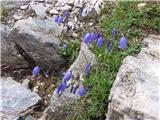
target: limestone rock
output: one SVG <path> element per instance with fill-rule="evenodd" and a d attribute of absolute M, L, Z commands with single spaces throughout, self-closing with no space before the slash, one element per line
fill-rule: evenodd
<path fill-rule="evenodd" d="M 138 9 L 141 11 L 144 9 L 147 4 L 145 3 L 141 3 L 139 4 L 138 5 Z"/>
<path fill-rule="evenodd" d="M 28 64 L 24 59 L 19 53 L 17 49 L 15 48 L 15 44 L 11 42 L 8 38 L 8 36 L 12 30 L 10 27 L 5 25 L 1 24 L 0 30 L 1 34 L 1 64 L 4 65 L 15 66 L 20 67 L 28 65 Z"/>
<path fill-rule="evenodd" d="M 49 10 L 49 12 L 51 15 L 58 14 L 58 11 L 57 10 L 53 8 L 54 9 Z"/>
<path fill-rule="evenodd" d="M 144 39 L 144 41 L 148 43 L 148 47 L 142 49 L 138 55 L 139 56 L 129 56 L 125 58 L 121 67 L 120 68 L 115 81 L 111 90 L 110 96 L 109 99 L 111 102 L 109 103 L 108 112 L 108 116 L 107 120 L 160 120 L 159 112 L 160 108 L 159 92 L 160 86 L 160 76 L 159 72 L 160 60 L 160 36 L 150 35 L 150 36 Z"/>
<path fill-rule="evenodd" d="M 35 18 L 33 19 L 26 19 L 17 21 L 13 29 L 9 35 L 9 40 L 12 42 L 17 44 L 21 50 L 22 51 L 23 49 L 23 51 L 22 55 L 24 52 L 27 53 L 30 59 L 32 59 L 36 64 L 41 66 L 42 68 L 51 69 L 58 69 L 58 68 L 63 62 L 63 61 L 60 56 L 59 57 L 58 51 L 60 44 L 60 40 L 55 36 L 61 33 L 61 28 L 54 22 L 52 18 L 50 19 L 41 19 Z"/>
<path fill-rule="evenodd" d="M 25 10 L 28 8 L 29 4 L 25 5 L 20 6 L 20 9 Z"/>
<path fill-rule="evenodd" d="M 17 120 L 17 118 L 21 115 L 23 115 L 26 110 L 30 107 L 36 104 L 41 98 L 35 93 L 24 87 L 24 86 L 17 82 L 12 79 L 13 78 L 7 77 L 9 78 L 1 78 L 0 81 L 0 90 L 2 94 L 1 93 L 0 100 L 0 104 L 1 112 L 0 117 L 4 120 Z"/>
<path fill-rule="evenodd" d="M 63 11 L 68 10 L 70 10 L 72 7 L 68 5 L 64 5 L 66 6 L 60 7 L 58 9 Z"/>
<path fill-rule="evenodd" d="M 70 85 L 71 81 L 79 76 L 78 75 L 78 74 L 83 75 L 84 71 L 85 65 L 89 63 L 91 64 L 91 66 L 95 65 L 97 63 L 96 60 L 95 55 L 89 50 L 88 46 L 84 43 L 81 44 L 81 49 L 79 54 L 77 58 L 74 62 L 69 69 L 69 70 L 73 70 L 72 71 L 73 76 L 72 79 L 67 82 L 68 85 Z M 77 90 L 75 94 L 71 93 L 70 92 L 70 87 L 68 88 L 64 91 L 60 97 L 59 98 L 57 94 L 56 93 L 56 89 L 54 92 L 51 99 L 51 103 L 49 107 L 53 112 L 60 111 L 59 108 L 62 106 L 64 106 L 70 103 L 72 103 L 79 99 L 81 97 L 78 94 L 79 89 Z"/>

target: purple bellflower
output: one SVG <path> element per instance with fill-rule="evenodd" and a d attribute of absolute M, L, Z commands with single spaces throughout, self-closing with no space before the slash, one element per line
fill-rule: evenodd
<path fill-rule="evenodd" d="M 96 39 L 97 35 L 95 32 L 91 32 L 90 34 L 90 38 L 89 42 L 91 42 Z"/>
<path fill-rule="evenodd" d="M 66 9 L 63 13 L 63 16 L 66 18 L 68 18 L 70 14 L 71 13 L 67 10 Z"/>
<path fill-rule="evenodd" d="M 63 82 L 59 84 L 56 90 L 57 95 L 58 94 L 61 94 L 67 87 L 66 83 L 64 82 Z"/>
<path fill-rule="evenodd" d="M 78 95 L 79 93 L 80 97 L 83 97 L 85 95 L 86 91 L 83 85 L 82 87 L 80 87 Z"/>
<path fill-rule="evenodd" d="M 113 47 L 111 41 L 112 40 L 108 40 L 107 43 L 107 48 L 108 52 L 111 52 Z"/>
<path fill-rule="evenodd" d="M 63 17 L 58 15 L 55 17 L 55 22 L 58 23 L 62 23 L 63 21 Z"/>
<path fill-rule="evenodd" d="M 118 30 L 115 28 L 113 28 L 111 33 L 112 37 L 114 37 L 118 34 Z"/>
<path fill-rule="evenodd" d="M 126 48 L 128 43 L 128 39 L 127 38 L 123 36 L 123 37 L 120 38 L 119 46 L 121 49 L 125 49 Z"/>
<path fill-rule="evenodd" d="M 103 44 L 104 41 L 102 36 L 101 35 L 98 39 L 96 44 L 98 48 L 101 48 Z"/>
<path fill-rule="evenodd" d="M 85 76 L 87 79 L 90 71 L 90 64 L 91 63 L 87 64 L 86 63 L 84 71 L 85 75 Z"/>
<path fill-rule="evenodd" d="M 72 71 L 70 70 L 71 71 L 67 71 L 67 72 L 64 76 L 63 78 L 65 82 L 66 81 L 67 81 L 71 79 L 72 77 Z"/>
<path fill-rule="evenodd" d="M 63 49 L 67 49 L 68 47 L 68 45 L 67 44 L 63 44 Z"/>
<path fill-rule="evenodd" d="M 87 44 L 90 42 L 90 33 L 86 33 L 84 37 L 83 38 L 83 42 Z"/>
<path fill-rule="evenodd" d="M 32 75 L 35 76 L 39 75 L 40 71 L 41 70 L 39 66 L 35 66 L 37 67 L 34 67 L 32 71 Z"/>

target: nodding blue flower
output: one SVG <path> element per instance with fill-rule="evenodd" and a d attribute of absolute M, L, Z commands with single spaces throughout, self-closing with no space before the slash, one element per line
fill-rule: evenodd
<path fill-rule="evenodd" d="M 81 86 L 79 90 L 79 93 L 77 93 L 81 96 L 79 97 L 83 97 L 85 95 L 86 91 L 84 87 L 85 86 Z"/>
<path fill-rule="evenodd" d="M 63 17 L 58 15 L 55 17 L 55 22 L 58 23 L 62 23 L 63 21 Z"/>
<path fill-rule="evenodd" d="M 97 35 L 95 32 L 91 32 L 90 34 L 90 38 L 89 42 L 91 42 L 96 39 Z"/>
<path fill-rule="evenodd" d="M 57 88 L 56 91 L 56 92 L 58 95 L 61 91 L 61 89 L 63 85 L 64 84 L 60 83 Z"/>
<path fill-rule="evenodd" d="M 56 15 L 54 20 L 57 24 L 59 18 L 58 14 L 57 17 Z"/>
<path fill-rule="evenodd" d="M 84 71 L 85 75 L 85 76 L 87 79 L 90 72 L 90 64 L 91 63 L 87 64 L 86 63 Z"/>
<path fill-rule="evenodd" d="M 107 43 L 107 48 L 108 52 L 111 52 L 113 47 L 111 41 L 112 40 L 108 40 Z"/>
<path fill-rule="evenodd" d="M 68 47 L 68 45 L 67 44 L 63 44 L 63 49 L 67 49 Z"/>
<path fill-rule="evenodd" d="M 125 49 L 126 48 L 128 43 L 128 39 L 124 36 L 120 38 L 119 46 L 121 49 Z"/>
<path fill-rule="evenodd" d="M 67 84 L 64 82 L 63 81 L 61 89 L 61 93 L 67 88 Z"/>
<path fill-rule="evenodd" d="M 32 75 L 35 76 L 39 75 L 40 71 L 41 70 L 39 66 L 35 66 L 37 67 L 34 67 L 32 71 Z"/>
<path fill-rule="evenodd" d="M 113 28 L 111 33 L 112 37 L 115 37 L 117 35 L 118 31 L 116 28 Z"/>
<path fill-rule="evenodd" d="M 71 71 L 67 71 L 67 72 L 63 78 L 65 82 L 66 81 L 67 81 L 71 79 L 72 77 L 72 71 L 70 70 Z"/>
<path fill-rule="evenodd" d="M 90 42 L 90 33 L 86 33 L 84 37 L 83 38 L 83 42 L 87 44 Z"/>
<path fill-rule="evenodd" d="M 101 35 L 98 39 L 96 44 L 98 48 L 101 48 L 103 44 L 104 41 L 102 36 Z"/>
<path fill-rule="evenodd" d="M 63 82 L 59 84 L 56 90 L 57 95 L 58 94 L 61 94 L 67 87 L 66 83 L 64 82 Z"/>
<path fill-rule="evenodd" d="M 85 71 L 84 69 L 85 72 L 89 71 L 90 67 L 90 63 L 85 65 Z"/>
<path fill-rule="evenodd" d="M 45 73 L 45 76 L 48 77 L 49 77 L 49 71 L 48 69 Z"/>
<path fill-rule="evenodd" d="M 68 10 L 66 10 L 63 12 L 63 16 L 67 18 L 69 17 L 70 13 Z"/>

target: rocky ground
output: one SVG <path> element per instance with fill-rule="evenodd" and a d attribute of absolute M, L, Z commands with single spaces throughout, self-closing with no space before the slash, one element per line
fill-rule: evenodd
<path fill-rule="evenodd" d="M 76 0 L 68 0 L 70 1 L 62 0 L 39 0 L 35 1 L 34 0 L 30 1 L 21 1 L 23 2 L 15 1 L 14 2 L 8 1 L 1 1 L 2 10 L 1 23 L 2 55 L 2 66 L 1 64 L 2 72 L 2 85 L 7 83 L 3 83 L 4 80 L 14 81 L 16 80 L 15 84 L 19 85 L 21 83 L 21 87 L 25 87 L 26 91 L 33 91 L 33 94 L 37 94 L 38 99 L 33 103 L 25 106 L 23 110 L 17 111 L 16 109 L 11 111 L 17 113 L 10 116 L 11 113 L 5 110 L 3 112 L 2 117 L 5 119 L 16 119 L 20 116 L 27 114 L 26 119 L 36 119 L 41 118 L 46 119 L 42 114 L 46 108 L 55 108 L 55 105 L 59 106 L 60 103 L 57 103 L 56 98 L 52 93 L 55 88 L 55 84 L 57 81 L 57 77 L 61 80 L 63 68 L 65 70 L 64 64 L 66 64 L 65 60 L 60 57 L 58 51 L 62 43 L 71 40 L 81 39 L 83 31 L 89 28 L 97 29 L 100 27 L 96 25 L 99 20 L 89 18 L 92 14 L 92 18 L 93 17 L 100 14 L 100 10 L 103 5 L 104 0 L 100 1 L 94 0 L 90 1 Z M 88 58 L 91 62 L 94 56 L 95 55 L 90 54 L 85 45 L 82 45 L 82 50 L 79 55 L 77 59 L 70 69 L 75 70 L 75 78 L 77 75 L 77 70 L 83 69 L 83 68 L 80 62 L 81 57 L 90 55 L 92 56 Z M 44 70 L 49 70 L 51 76 L 47 77 L 43 74 L 37 77 L 31 77 L 32 68 L 36 65 L 40 65 Z M 7 88 L 8 93 L 3 96 L 4 102 L 9 96 L 14 101 L 18 108 L 26 104 L 19 105 L 16 104 L 23 101 L 19 101 L 19 98 L 11 97 L 10 94 L 12 94 L 9 88 Z M 57 15 L 63 16 L 63 22 L 58 24 L 54 22 Z M 15 86 L 15 93 L 17 93 L 19 88 Z M 12 104 L 5 104 L 7 106 L 12 108 Z M 82 64 L 87 63 L 84 57 L 84 61 Z M 50 106 L 48 107 L 50 100 L 52 101 Z M 6 89 L 5 86 L 1 89 Z M 18 95 L 14 94 L 17 97 L 20 93 L 19 92 Z"/>
<path fill-rule="evenodd" d="M 101 31 L 98 25 L 99 21 L 98 16 L 101 16 L 100 11 L 106 1 L 102 0 L 30 0 L 26 1 L 1 1 L 1 29 L 0 27 L 1 34 L 1 61 L 2 77 L 0 81 L 0 85 L 2 86 L 1 90 L 4 95 L 1 96 L 0 104 L 2 108 L 0 115 L 4 120 L 48 120 L 55 119 L 63 120 L 66 114 L 60 109 L 62 105 L 67 105 L 80 98 L 75 94 L 70 94 L 69 88 L 59 98 L 54 91 L 57 81 L 61 79 L 65 70 L 72 70 L 73 74 L 73 79 L 82 78 L 85 64 L 89 62 L 92 66 L 97 63 L 95 56 L 89 49 L 86 44 L 81 43 L 79 54 L 75 61 L 71 65 L 59 55 L 59 50 L 62 46 L 62 43 L 66 43 L 69 41 L 76 41 L 77 39 L 81 40 L 83 32 L 85 32 L 90 29 L 98 31 Z M 108 109 L 107 120 L 136 120 L 134 119 L 143 120 L 145 119 L 158 120 L 157 111 L 153 109 L 157 107 L 156 105 L 158 100 L 157 89 L 159 86 L 157 69 L 155 64 L 159 64 L 159 51 L 159 37 L 153 35 L 148 38 L 147 37 L 148 47 L 141 50 L 137 57 L 127 57 L 121 67 L 111 91 L 109 108 Z M 40 76 L 35 77 L 32 76 L 32 69 L 34 66 L 38 65 L 43 69 Z M 145 106 L 141 100 L 137 105 L 137 100 L 138 102 L 141 96 L 143 100 L 149 97 L 150 100 L 145 102 Z M 62 22 L 57 22 L 55 18 L 58 16 L 63 18 Z M 146 76 L 151 71 L 155 72 L 150 76 Z M 49 69 L 49 77 L 44 73 Z M 150 90 L 152 85 L 156 88 L 151 91 Z M 155 96 L 150 96 L 152 92 L 156 93 Z M 143 5 L 138 7 L 141 9 L 146 5 Z M 67 85 L 70 85 L 72 81 L 68 81 Z M 110 2 L 116 4 L 115 0 Z M 134 80 L 131 83 L 130 78 Z M 69 65 L 69 69 L 65 67 Z M 142 76 L 138 74 L 142 72 Z M 120 83 L 121 87 L 118 87 Z M 144 95 L 142 94 L 146 91 Z M 140 87 L 144 85 L 144 87 Z"/>

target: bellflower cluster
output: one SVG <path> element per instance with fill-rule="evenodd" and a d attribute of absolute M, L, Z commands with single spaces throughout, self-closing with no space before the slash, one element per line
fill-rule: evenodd
<path fill-rule="evenodd" d="M 55 16 L 54 21 L 59 24 L 62 23 L 69 17 L 70 13 L 68 10 L 65 10 L 63 13 L 63 15 L 59 15 Z"/>
<path fill-rule="evenodd" d="M 103 37 L 102 36 L 97 34 L 98 33 L 94 32 L 89 33 L 89 32 L 85 34 L 83 38 L 83 42 L 87 44 L 91 43 L 92 42 L 97 39 L 98 39 L 97 42 L 97 47 L 102 47 L 103 43 Z"/>
<path fill-rule="evenodd" d="M 67 87 L 67 81 L 69 81 L 72 77 L 72 71 L 70 70 L 68 71 L 67 71 L 63 78 L 63 82 L 61 82 L 58 86 L 56 90 L 56 92 L 58 95 L 62 95 L 61 94 Z"/>

